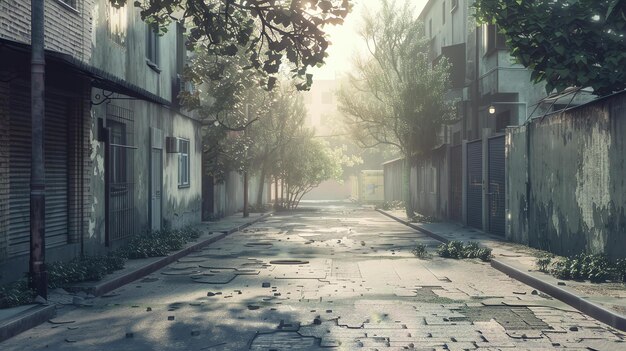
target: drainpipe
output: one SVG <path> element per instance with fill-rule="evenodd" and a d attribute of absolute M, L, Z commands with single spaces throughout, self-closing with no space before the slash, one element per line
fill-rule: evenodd
<path fill-rule="evenodd" d="M 43 143 L 44 133 L 45 99 L 44 101 L 45 75 L 44 44 L 44 0 L 31 0 L 31 46 L 32 50 L 31 63 L 31 99 L 32 141 L 30 187 L 30 257 L 29 261 L 30 287 L 40 296 L 47 299 L 47 273 L 45 265 L 45 172 Z"/>

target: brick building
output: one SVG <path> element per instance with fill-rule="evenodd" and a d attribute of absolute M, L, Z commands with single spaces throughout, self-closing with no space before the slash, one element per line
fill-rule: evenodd
<path fill-rule="evenodd" d="M 199 123 L 192 114 L 180 108 L 176 97 L 183 86 L 179 78 L 187 55 L 184 45 L 184 26 L 174 22 L 166 35 L 159 36 L 143 22 L 132 4 L 120 9 L 113 8 L 108 0 L 45 0 L 46 96 L 44 135 L 46 176 L 46 251 L 48 261 L 71 259 L 82 254 L 100 253 L 123 244 L 130 237 L 147 229 L 159 229 L 165 225 L 176 227 L 201 221 L 201 143 Z M 30 1 L 8 0 L 0 2 L 0 281 L 16 279 L 28 270 L 30 165 Z"/>

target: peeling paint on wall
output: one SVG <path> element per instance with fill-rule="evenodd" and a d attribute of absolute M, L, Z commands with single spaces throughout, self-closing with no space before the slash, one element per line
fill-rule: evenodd
<path fill-rule="evenodd" d="M 510 128 L 507 132 L 510 142 L 507 152 L 507 201 L 510 216 L 507 235 L 508 239 L 563 255 L 574 255 L 582 252 L 604 253 L 613 258 L 626 256 L 626 187 L 626 94 L 622 93 L 565 112 L 534 120 L 528 128 L 523 126 Z M 528 198 L 528 213 L 524 212 Z"/>
<path fill-rule="evenodd" d="M 589 133 L 589 137 L 584 140 L 587 141 L 581 149 L 580 162 L 576 176 L 576 199 L 581 212 L 581 218 L 586 229 L 590 234 L 590 240 L 589 244 L 592 251 L 598 251 L 597 248 L 602 249 L 606 242 L 606 234 L 600 224 L 595 222 L 594 213 L 598 210 L 607 211 L 611 198 L 610 193 L 609 146 L 612 142 L 610 133 L 599 125 L 595 124 Z"/>

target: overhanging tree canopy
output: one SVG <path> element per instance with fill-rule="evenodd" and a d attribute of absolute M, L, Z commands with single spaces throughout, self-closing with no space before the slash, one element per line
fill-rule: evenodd
<path fill-rule="evenodd" d="M 531 1 L 511 0 L 477 0 L 474 5 L 477 11 L 476 15 L 480 22 L 497 24 L 506 37 L 513 56 L 523 65 L 532 70 L 532 80 L 536 83 L 545 81 L 547 94 L 555 90 L 560 92 L 569 87 L 592 87 L 599 96 L 626 89 L 626 0 L 535 0 Z"/>
<path fill-rule="evenodd" d="M 284 61 L 289 62 L 294 78 L 299 78 L 298 89 L 306 89 L 311 85 L 312 76 L 307 73 L 307 69 L 323 63 L 329 43 L 323 29 L 325 25 L 342 24 L 344 19 L 349 13 L 351 5 L 349 0 L 148 0 L 134 1 L 134 6 L 141 8 L 141 18 L 151 23 L 156 23 L 163 32 L 170 21 L 184 21 L 190 25 L 188 40 L 188 49 L 200 44 L 204 45 L 210 54 L 221 56 L 234 56 L 242 49 L 250 60 L 250 67 L 273 75 L 278 72 Z M 113 5 L 119 7 L 127 4 L 129 0 L 110 0 Z M 270 89 L 276 80 L 274 76 L 269 78 L 267 83 Z"/>

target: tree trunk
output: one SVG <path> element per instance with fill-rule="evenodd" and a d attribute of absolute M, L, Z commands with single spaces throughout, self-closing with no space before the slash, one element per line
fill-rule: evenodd
<path fill-rule="evenodd" d="M 266 172 L 266 168 L 265 164 L 262 165 L 259 181 L 259 189 L 258 189 L 256 202 L 258 207 L 260 208 L 263 204 L 263 195 L 265 186 L 264 181 L 265 183 Z"/>
<path fill-rule="evenodd" d="M 278 198 L 278 178 L 275 174 L 274 179 L 275 190 L 274 199 L 274 207 L 277 208 L 278 208 L 278 203 L 279 205 Z"/>
<path fill-rule="evenodd" d="M 406 213 L 407 219 L 411 219 L 414 214 L 414 210 L 413 205 L 411 199 L 411 190 L 410 186 L 411 168 L 410 157 L 405 155 L 403 178 L 403 190 L 405 206 Z"/>
<path fill-rule="evenodd" d="M 243 215 L 244 218 L 249 217 L 249 213 L 248 192 L 248 175 L 247 171 L 243 173 L 243 200 L 244 204 Z"/>

